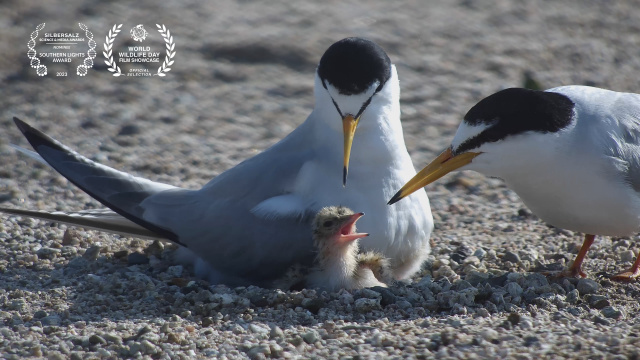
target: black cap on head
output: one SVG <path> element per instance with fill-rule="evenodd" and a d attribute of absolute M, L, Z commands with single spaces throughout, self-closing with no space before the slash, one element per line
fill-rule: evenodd
<path fill-rule="evenodd" d="M 531 131 L 543 133 L 556 132 L 570 124 L 572 120 L 574 104 L 572 100 L 563 94 L 519 88 L 510 88 L 498 92 L 483 99 L 468 111 L 463 120 L 470 125 L 491 125 L 486 130 L 462 143 L 454 152 L 459 153 L 474 149 L 484 143 L 493 142 L 503 139 L 508 136 Z"/>
<path fill-rule="evenodd" d="M 368 89 L 375 81 L 379 82 L 378 92 L 391 76 L 391 62 L 384 50 L 374 42 L 362 38 L 350 37 L 339 41 L 330 46 L 321 58 L 318 68 L 318 74 L 325 87 L 327 82 L 333 85 L 342 95 L 351 95 L 361 93 Z"/>

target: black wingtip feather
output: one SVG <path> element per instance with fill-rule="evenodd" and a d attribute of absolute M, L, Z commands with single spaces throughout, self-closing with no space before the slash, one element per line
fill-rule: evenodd
<path fill-rule="evenodd" d="M 46 153 L 41 151 L 39 148 L 46 147 L 65 153 L 75 162 L 81 163 L 89 161 L 49 136 L 14 116 L 14 122 L 35 150 L 57 171 L 75 185 L 90 196 L 115 212 L 137 224 L 166 238 L 178 244 L 187 247 L 181 242 L 176 234 L 166 229 L 132 215 L 124 211 L 87 188 L 80 184 L 72 178 L 60 171 L 56 164 L 51 162 Z"/>

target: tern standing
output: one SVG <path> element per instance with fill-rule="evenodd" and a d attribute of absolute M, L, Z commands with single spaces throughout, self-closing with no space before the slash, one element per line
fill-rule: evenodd
<path fill-rule="evenodd" d="M 505 182 L 538 217 L 554 226 L 585 233 L 583 245 L 571 266 L 559 275 L 566 276 L 587 276 L 580 267 L 596 235 L 613 236 L 629 236 L 640 232 L 640 94 L 616 92 L 587 86 L 563 86 L 544 91 L 538 91 L 516 88 L 503 90 L 482 100 L 467 113 L 459 127 L 450 146 L 403 187 L 388 203 L 394 203 L 454 170 L 474 170 L 489 176 L 502 178 Z M 614 276 L 614 280 L 632 280 L 640 277 L 640 253 L 631 268 Z"/>

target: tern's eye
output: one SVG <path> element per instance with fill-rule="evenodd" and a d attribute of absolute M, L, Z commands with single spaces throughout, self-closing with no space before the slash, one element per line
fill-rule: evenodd
<path fill-rule="evenodd" d="M 327 221 L 325 221 L 323 225 L 325 227 L 329 227 L 333 226 L 333 221 L 329 220 Z"/>

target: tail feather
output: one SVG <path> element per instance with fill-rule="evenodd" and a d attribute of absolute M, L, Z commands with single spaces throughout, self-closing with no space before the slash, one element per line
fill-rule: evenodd
<path fill-rule="evenodd" d="M 93 229 L 133 237 L 139 237 L 151 239 L 166 239 L 151 231 L 134 223 L 114 212 L 107 209 L 91 210 L 75 212 L 71 212 L 53 211 L 55 212 L 27 210 L 0 207 L 1 212 L 13 215 L 30 217 L 77 226 L 89 229 Z"/>
<path fill-rule="evenodd" d="M 53 168 L 70 181 L 88 194 L 119 215 L 161 237 L 168 239 L 182 245 L 175 233 L 159 224 L 153 223 L 144 219 L 144 210 L 140 205 L 143 200 L 161 192 L 178 188 L 131 175 L 92 161 L 72 150 L 66 146 L 17 118 L 14 117 L 14 122 L 39 155 Z M 27 153 L 30 157 L 38 158 Z"/>

